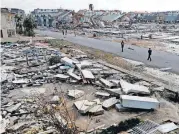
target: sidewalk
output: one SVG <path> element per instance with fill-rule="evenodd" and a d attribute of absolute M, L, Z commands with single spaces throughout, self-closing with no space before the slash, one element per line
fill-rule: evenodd
<path fill-rule="evenodd" d="M 17 35 L 16 37 L 4 38 L 0 38 L 1 42 L 11 42 L 24 41 L 30 41 L 32 38 L 32 37 L 23 36 L 19 36 Z M 41 37 L 35 36 L 37 37 L 33 37 L 33 40 L 44 40 L 47 38 L 43 37 Z"/>

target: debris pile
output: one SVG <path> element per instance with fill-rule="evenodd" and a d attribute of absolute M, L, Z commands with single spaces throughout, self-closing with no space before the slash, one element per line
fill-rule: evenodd
<path fill-rule="evenodd" d="M 67 53 L 54 49 L 49 46 L 40 46 L 34 45 L 30 46 L 27 44 L 23 43 L 16 46 L 7 46 L 7 44 L 2 45 L 3 49 L 1 58 L 2 62 L 1 71 L 3 73 L 1 81 L 2 88 L 2 106 L 1 110 L 2 114 L 2 126 L 1 133 L 19 133 L 27 133 L 30 131 L 36 131 L 39 133 L 53 133 L 59 130 L 64 131 L 76 131 L 76 126 L 73 124 L 75 119 L 69 118 L 72 114 L 68 111 L 76 111 L 83 115 L 102 115 L 108 112 L 111 112 L 114 107 L 118 112 L 128 109 L 132 110 L 135 109 L 145 110 L 158 109 L 160 102 L 153 96 L 150 88 L 152 88 L 152 84 L 139 79 L 135 79 L 127 74 L 107 67 L 78 50 L 72 49 L 70 46 L 65 48 L 69 50 Z M 71 88 L 65 90 L 60 86 L 69 86 L 82 85 L 83 89 Z M 87 84 L 93 88 L 91 89 L 85 89 Z M 54 85 L 60 84 L 53 89 L 52 83 Z M 130 83 L 130 79 L 132 79 L 134 83 Z M 54 127 L 57 125 L 58 123 L 58 127 Z"/>

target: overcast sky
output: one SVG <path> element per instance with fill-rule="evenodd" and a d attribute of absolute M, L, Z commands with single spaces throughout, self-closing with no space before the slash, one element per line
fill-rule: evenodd
<path fill-rule="evenodd" d="M 37 8 L 44 8 L 48 9 L 57 8 L 73 9 L 73 10 L 77 11 L 81 9 L 88 9 L 88 5 L 91 4 L 95 5 L 94 6 L 94 9 L 113 9 L 127 11 L 158 11 L 175 10 L 179 10 L 179 0 L 1 0 L 1 7 L 15 8 L 19 8 L 25 10 L 27 14 L 28 13 L 34 9 Z"/>

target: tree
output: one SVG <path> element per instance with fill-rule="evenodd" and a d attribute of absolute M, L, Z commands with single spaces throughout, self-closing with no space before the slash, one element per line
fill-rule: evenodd
<path fill-rule="evenodd" d="M 24 29 L 24 34 L 27 36 L 34 36 L 34 29 L 36 26 L 35 22 L 34 21 L 31 17 L 32 16 L 28 16 L 27 19 L 26 17 L 23 23 Z"/>
<path fill-rule="evenodd" d="M 24 33 L 23 32 L 22 26 L 23 28 L 22 23 L 22 16 L 15 15 L 16 28 L 16 32 L 20 34 Z"/>

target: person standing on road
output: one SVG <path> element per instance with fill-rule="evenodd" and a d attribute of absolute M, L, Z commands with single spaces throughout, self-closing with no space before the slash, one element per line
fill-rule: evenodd
<path fill-rule="evenodd" d="M 152 52 L 151 48 L 149 48 L 148 53 L 148 59 L 146 59 L 151 61 L 152 59 L 151 58 Z"/>
<path fill-rule="evenodd" d="M 62 28 L 62 33 L 64 36 L 64 30 Z"/>
<path fill-rule="evenodd" d="M 67 36 L 67 28 L 65 32 Z"/>
<path fill-rule="evenodd" d="M 121 44 L 122 52 L 123 52 L 124 45 L 124 41 L 122 40 Z"/>

